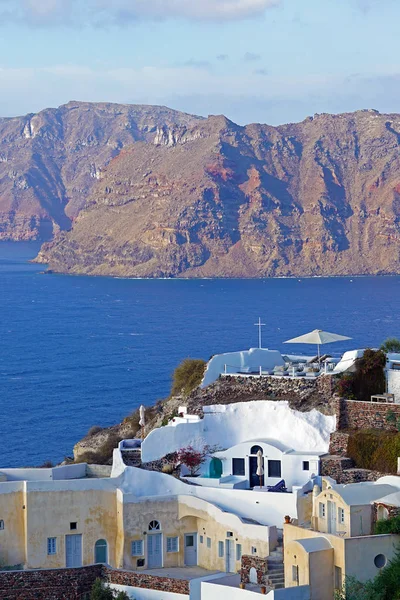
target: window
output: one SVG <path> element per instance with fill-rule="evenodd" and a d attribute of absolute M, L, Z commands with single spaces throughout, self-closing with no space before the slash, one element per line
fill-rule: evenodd
<path fill-rule="evenodd" d="M 298 582 L 298 566 L 294 565 L 292 567 L 292 581 L 294 582 Z"/>
<path fill-rule="evenodd" d="M 149 523 L 149 528 L 148 526 L 149 531 L 159 530 L 161 529 L 160 524 L 158 521 L 154 520 Z"/>
<path fill-rule="evenodd" d="M 340 524 L 344 524 L 345 522 L 345 516 L 344 509 L 340 507 L 338 509 L 338 520 Z"/>
<path fill-rule="evenodd" d="M 310 469 L 310 465 L 309 461 L 303 461 L 303 470 L 305 471 L 309 471 Z"/>
<path fill-rule="evenodd" d="M 386 566 L 387 560 L 384 554 L 378 554 L 374 559 L 374 563 L 377 568 L 382 568 Z"/>
<path fill-rule="evenodd" d="M 55 555 L 57 551 L 56 548 L 56 537 L 49 537 L 51 538 L 47 538 L 47 554 L 50 555 Z"/>
<path fill-rule="evenodd" d="M 77 522 L 70 522 L 70 530 L 77 530 Z"/>
<path fill-rule="evenodd" d="M 338 590 L 342 591 L 342 569 L 339 567 L 335 566 L 334 581 L 334 587 L 337 591 Z"/>
<path fill-rule="evenodd" d="M 178 552 L 179 550 L 179 538 L 180 537 L 177 536 L 173 537 L 167 537 L 167 553 L 171 553 Z"/>
<path fill-rule="evenodd" d="M 325 518 L 325 504 L 321 502 L 319 504 L 319 517 L 321 518 Z"/>
<path fill-rule="evenodd" d="M 203 544 L 204 539 L 203 535 L 200 535 L 200 543 Z"/>
<path fill-rule="evenodd" d="M 245 459 L 243 458 L 233 458 L 232 461 L 232 473 L 233 475 L 244 476 L 245 474 Z"/>
<path fill-rule="evenodd" d="M 241 560 L 242 554 L 242 545 L 240 544 L 236 544 L 236 559 L 237 561 Z"/>
<path fill-rule="evenodd" d="M 0 520 L 0 530 L 4 530 L 4 520 Z"/>
<path fill-rule="evenodd" d="M 221 559 L 224 555 L 224 543 L 223 541 L 219 541 L 218 544 L 218 555 Z"/>
<path fill-rule="evenodd" d="M 257 548 L 255 547 L 251 547 L 251 552 L 253 555 L 257 554 Z"/>
<path fill-rule="evenodd" d="M 96 564 L 101 563 L 107 563 L 108 556 L 108 552 L 107 541 L 104 539 L 100 539 L 96 541 L 95 546 L 95 562 Z"/>
<path fill-rule="evenodd" d="M 211 548 L 211 538 L 207 537 L 207 548 Z"/>
<path fill-rule="evenodd" d="M 281 461 L 277 460 L 268 460 L 268 477 L 272 477 L 279 478 L 281 477 Z"/>
<path fill-rule="evenodd" d="M 133 556 L 142 556 L 144 555 L 143 546 L 143 540 L 134 540 L 136 541 L 132 541 L 131 548 L 132 557 Z"/>
<path fill-rule="evenodd" d="M 226 534 L 227 537 L 233 537 L 233 532 L 229 531 L 227 531 Z"/>
<path fill-rule="evenodd" d="M 261 451 L 262 454 L 263 452 L 263 451 L 261 447 L 257 445 L 251 447 L 250 454 L 255 455 L 259 452 L 257 451 Z"/>

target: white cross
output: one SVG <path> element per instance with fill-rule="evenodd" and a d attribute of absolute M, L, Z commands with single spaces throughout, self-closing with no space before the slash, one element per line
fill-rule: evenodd
<path fill-rule="evenodd" d="M 262 330 L 261 328 L 267 324 L 261 322 L 261 320 L 260 316 L 258 322 L 254 324 L 254 325 L 258 327 L 259 331 L 259 336 L 258 334 L 259 340 L 259 348 L 262 348 Z"/>

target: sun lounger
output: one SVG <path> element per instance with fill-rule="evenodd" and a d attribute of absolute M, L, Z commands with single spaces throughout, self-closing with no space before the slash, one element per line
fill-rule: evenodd
<path fill-rule="evenodd" d="M 287 492 L 285 481 L 282 479 L 276 484 L 272 486 L 267 486 L 267 490 L 270 492 Z"/>

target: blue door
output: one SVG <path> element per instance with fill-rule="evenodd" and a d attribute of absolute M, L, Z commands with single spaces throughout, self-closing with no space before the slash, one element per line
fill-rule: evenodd
<path fill-rule="evenodd" d="M 66 535 L 66 567 L 82 567 L 82 534 L 75 534 L 73 535 Z"/>
<path fill-rule="evenodd" d="M 148 534 L 147 538 L 148 560 L 148 568 L 162 568 L 162 536 L 161 532 L 156 534 Z"/>

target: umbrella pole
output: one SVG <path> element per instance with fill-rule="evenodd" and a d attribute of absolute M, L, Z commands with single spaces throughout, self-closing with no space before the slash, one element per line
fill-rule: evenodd
<path fill-rule="evenodd" d="M 259 476 L 260 484 L 260 490 L 262 487 L 262 475 Z"/>

